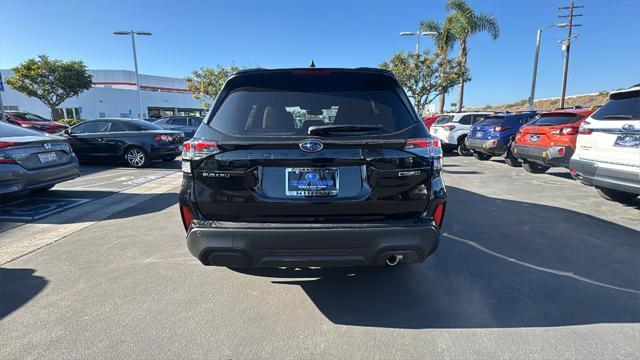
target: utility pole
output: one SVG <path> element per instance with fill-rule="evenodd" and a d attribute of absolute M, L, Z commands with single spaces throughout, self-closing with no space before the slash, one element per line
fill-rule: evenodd
<path fill-rule="evenodd" d="M 571 43 L 572 37 L 572 28 L 575 26 L 581 26 L 581 24 L 573 24 L 574 17 L 582 16 L 582 14 L 575 14 L 574 10 L 578 8 L 582 8 L 585 6 L 578 6 L 574 5 L 574 0 L 571 0 L 569 7 L 559 7 L 558 10 L 569 10 L 569 15 L 560 15 L 559 18 L 569 18 L 566 26 L 568 30 L 567 38 L 563 42 L 563 49 L 565 52 L 564 64 L 563 73 L 562 84 L 561 99 L 560 108 L 564 108 L 565 106 L 566 88 L 568 73 L 570 54 Z"/>

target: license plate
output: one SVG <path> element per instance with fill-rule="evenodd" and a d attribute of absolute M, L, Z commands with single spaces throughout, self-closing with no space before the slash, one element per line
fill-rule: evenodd
<path fill-rule="evenodd" d="M 539 135 L 530 135 L 529 141 L 530 140 L 532 142 L 538 142 L 540 138 Z"/>
<path fill-rule="evenodd" d="M 38 155 L 39 159 L 42 164 L 45 164 L 58 161 L 58 158 L 56 153 L 54 152 L 48 152 L 44 153 L 39 153 Z"/>
<path fill-rule="evenodd" d="M 640 148 L 640 135 L 618 135 L 614 143 L 614 147 L 631 148 Z"/>
<path fill-rule="evenodd" d="M 285 172 L 286 182 L 286 196 L 293 196 L 310 197 L 319 196 L 336 196 L 338 193 L 339 178 L 338 177 L 338 169 L 332 168 L 286 168 Z"/>
<path fill-rule="evenodd" d="M 485 132 L 479 131 L 477 133 L 476 131 L 475 137 L 479 138 L 483 137 L 484 133 Z"/>

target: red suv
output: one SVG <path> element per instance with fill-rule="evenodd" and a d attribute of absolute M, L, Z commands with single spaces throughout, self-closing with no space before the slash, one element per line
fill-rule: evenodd
<path fill-rule="evenodd" d="M 53 134 L 60 133 L 69 128 L 67 125 L 47 119 L 35 114 L 24 112 L 12 112 L 5 112 L 5 121 L 12 124 L 31 129 Z"/>
<path fill-rule="evenodd" d="M 566 109 L 544 113 L 519 129 L 512 147 L 512 153 L 524 162 L 523 166 L 526 171 L 533 173 L 544 173 L 551 167 L 569 167 L 569 161 L 575 150 L 580 123 L 594 111 L 587 109 Z"/>

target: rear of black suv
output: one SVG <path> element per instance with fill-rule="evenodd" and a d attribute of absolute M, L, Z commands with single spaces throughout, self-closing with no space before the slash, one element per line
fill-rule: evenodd
<path fill-rule="evenodd" d="M 380 69 L 308 69 L 259 70 L 243 71 L 230 78 L 216 99 L 208 116 L 191 141 L 185 143 L 182 168 L 184 176 L 180 196 L 180 209 L 190 252 L 206 265 L 238 267 L 259 267 L 391 265 L 424 261 L 437 248 L 446 201 L 446 191 L 441 175 L 441 149 L 437 138 L 431 137 L 393 74 Z"/>

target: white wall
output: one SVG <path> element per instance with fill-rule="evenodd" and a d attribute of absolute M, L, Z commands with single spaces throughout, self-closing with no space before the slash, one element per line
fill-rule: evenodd
<path fill-rule="evenodd" d="M 82 118 L 87 119 L 99 118 L 100 112 L 104 112 L 106 117 L 119 117 L 123 113 L 128 113 L 130 109 L 135 117 L 139 111 L 137 90 L 102 87 L 94 87 L 77 96 L 66 100 L 60 107 L 66 108 L 83 107 Z M 200 102 L 194 99 L 190 93 L 184 93 L 142 90 L 143 106 L 146 112 L 147 107 L 188 108 L 198 109 L 202 107 Z M 49 118 L 51 117 L 50 111 L 40 100 L 23 95 L 7 85 L 5 80 L 5 90 L 2 94 L 4 106 L 18 106 L 19 110 L 34 113 Z M 135 75 L 130 71 L 92 71 L 94 81 L 135 82 Z M 161 77 L 141 75 L 141 85 L 177 88 L 185 88 L 186 86 L 183 79 Z M 12 71 L 1 70 L 3 79 L 7 79 L 12 75 Z"/>

